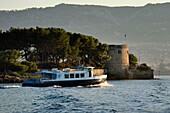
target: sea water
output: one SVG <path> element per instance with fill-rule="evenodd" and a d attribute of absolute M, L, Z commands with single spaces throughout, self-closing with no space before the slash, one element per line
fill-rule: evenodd
<path fill-rule="evenodd" d="M 1 89 L 0 90 L 0 113 L 170 113 L 170 76 L 166 76 L 162 77 L 160 76 L 155 80 L 129 80 L 107 81 L 107 83 L 98 86 L 80 87 L 82 86 L 74 87 L 45 87 L 41 88 L 37 87 L 21 87 L 21 84 L 0 84 Z"/>

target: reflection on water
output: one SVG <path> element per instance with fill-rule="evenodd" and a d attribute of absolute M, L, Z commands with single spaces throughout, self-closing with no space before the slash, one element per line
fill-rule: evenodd
<path fill-rule="evenodd" d="M 56 113 L 60 112 L 81 113 L 85 112 L 92 113 L 90 112 L 97 113 L 111 113 L 115 112 L 138 113 L 138 112 L 167 113 L 170 111 L 170 77 L 163 77 L 158 80 L 128 80 L 112 81 L 108 81 L 100 86 L 90 86 L 90 88 L 82 87 L 59 87 L 61 88 L 51 87 L 38 88 L 36 87 L 20 87 L 16 88 L 0 89 L 0 107 L 1 105 L 0 113 L 24 113 L 22 112 L 31 113 Z M 0 86 L 21 86 L 21 84 L 0 84 Z"/>

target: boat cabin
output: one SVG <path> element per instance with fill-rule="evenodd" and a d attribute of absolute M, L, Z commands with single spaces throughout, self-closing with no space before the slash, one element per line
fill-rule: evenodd
<path fill-rule="evenodd" d="M 88 66 L 90 67 L 80 66 L 76 66 L 75 69 L 66 68 L 62 70 L 62 71 L 55 68 L 52 69 L 52 71 L 47 70 L 43 70 L 40 72 L 35 73 L 41 75 L 41 79 L 43 80 L 47 80 L 51 79 L 49 80 L 64 79 L 83 79 L 91 77 L 93 77 L 93 68 L 95 67 L 92 67 Z"/>

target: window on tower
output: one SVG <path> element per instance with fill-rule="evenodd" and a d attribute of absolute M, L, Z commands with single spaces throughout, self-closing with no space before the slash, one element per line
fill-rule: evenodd
<path fill-rule="evenodd" d="M 120 50 L 118 50 L 118 53 L 121 54 L 123 52 Z"/>

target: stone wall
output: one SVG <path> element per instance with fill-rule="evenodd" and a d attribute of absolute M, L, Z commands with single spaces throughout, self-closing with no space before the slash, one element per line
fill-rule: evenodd
<path fill-rule="evenodd" d="M 129 60 L 128 45 L 126 44 L 122 44 L 124 45 L 109 45 L 108 53 L 111 57 L 111 59 L 106 63 L 107 73 L 108 77 L 106 77 L 110 80 L 114 80 L 131 79 L 153 79 L 154 77 L 153 70 L 151 69 L 143 71 L 141 70 L 137 70 L 135 67 L 133 70 L 129 70 Z"/>
<path fill-rule="evenodd" d="M 139 70 L 130 70 L 133 74 L 131 79 L 154 79 L 154 75 L 153 70 L 150 69 L 150 70 L 143 71 Z"/>
<path fill-rule="evenodd" d="M 105 70 L 103 69 L 93 69 L 93 75 L 101 75 L 105 73 Z"/>
<path fill-rule="evenodd" d="M 125 45 L 109 45 L 109 48 L 108 53 L 111 57 L 111 59 L 106 63 L 106 67 L 108 70 L 107 69 L 108 74 L 107 72 L 108 76 L 108 79 L 126 79 L 128 78 L 127 73 L 128 75 L 129 60 L 128 49 L 128 45 L 124 44 Z"/>
<path fill-rule="evenodd" d="M 140 70 L 132 70 L 134 71 L 130 70 L 125 70 L 119 73 L 107 73 L 108 77 L 106 78 L 109 80 L 121 80 L 130 79 L 128 80 L 135 79 L 139 79 L 137 80 L 144 79 L 154 79 L 154 75 L 153 70 L 142 71 Z"/>

